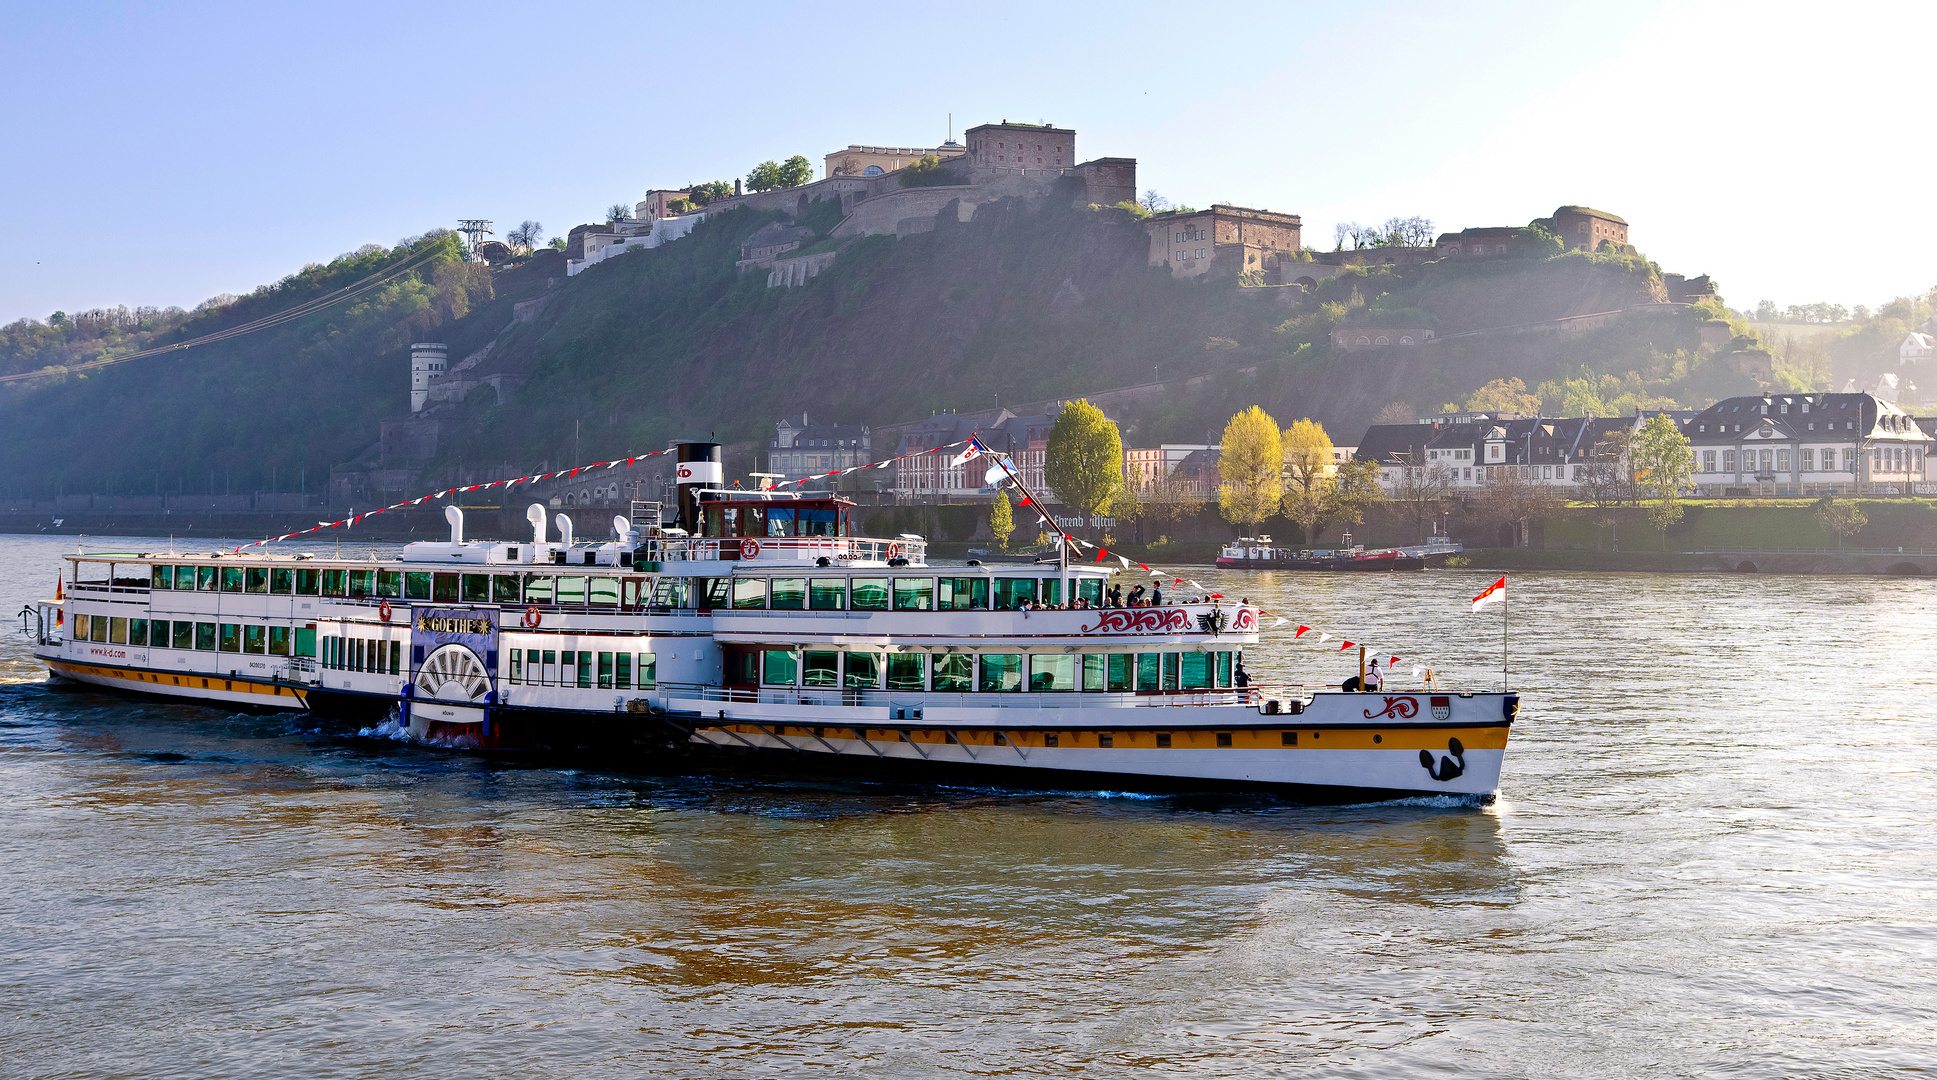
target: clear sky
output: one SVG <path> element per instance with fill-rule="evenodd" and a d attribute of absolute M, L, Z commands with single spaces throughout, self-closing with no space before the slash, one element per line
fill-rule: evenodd
<path fill-rule="evenodd" d="M 0 250 L 0 320 L 120 304 L 186 305 L 273 281 L 306 263 L 479 216 L 509 226 L 533 218 L 556 235 L 652 188 L 743 175 L 758 161 L 801 153 L 813 161 L 850 143 L 930 145 L 977 122 L 1010 118 L 1076 128 L 1079 157 L 1135 156 L 1141 184 L 1181 203 L 1229 202 L 1303 214 L 1307 244 L 1331 247 L 1333 222 L 1424 215 L 1441 228 L 1523 223 L 1570 202 L 1624 215 L 1641 250 L 1671 272 L 1714 274 L 1730 304 L 1876 303 L 1937 285 L 1929 49 L 1937 22 L 1932 4 L 1618 3 L 1261 3 L 1253 5 L 867 4 L 640 5 L 592 3 L 72 4 L 17 0 L 8 6 L 0 80 L 1 194 L 10 240 Z"/>

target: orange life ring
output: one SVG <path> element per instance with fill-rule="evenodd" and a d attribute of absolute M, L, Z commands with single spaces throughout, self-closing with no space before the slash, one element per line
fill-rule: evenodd
<path fill-rule="evenodd" d="M 521 623 L 528 628 L 538 628 L 541 622 L 541 615 L 540 610 L 536 605 L 528 606 Z"/>
<path fill-rule="evenodd" d="M 381 600 L 379 606 L 379 616 L 382 621 L 389 622 L 392 612 L 391 607 L 387 600 Z"/>
<path fill-rule="evenodd" d="M 747 537 L 740 542 L 740 558 L 749 560 L 757 557 L 761 547 L 757 540 Z"/>

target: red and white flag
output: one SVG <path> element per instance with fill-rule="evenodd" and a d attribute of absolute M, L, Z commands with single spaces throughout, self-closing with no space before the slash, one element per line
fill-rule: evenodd
<path fill-rule="evenodd" d="M 1506 580 L 1503 575 L 1499 580 L 1489 586 L 1473 599 L 1473 611 L 1477 612 L 1487 605 L 1497 601 L 1504 601 L 1506 597 Z"/>

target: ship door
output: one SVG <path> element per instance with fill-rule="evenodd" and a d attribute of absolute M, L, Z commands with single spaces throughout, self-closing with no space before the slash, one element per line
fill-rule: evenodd
<path fill-rule="evenodd" d="M 737 645 L 722 645 L 723 657 L 722 681 L 726 690 L 742 692 L 732 695 L 737 698 L 744 694 L 746 700 L 757 700 L 759 676 L 759 650 L 755 646 Z"/>

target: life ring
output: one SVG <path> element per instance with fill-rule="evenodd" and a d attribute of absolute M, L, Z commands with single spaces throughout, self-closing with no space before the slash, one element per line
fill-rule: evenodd
<path fill-rule="evenodd" d="M 750 560 L 757 558 L 761 547 L 757 540 L 747 537 L 740 542 L 740 559 Z"/>
<path fill-rule="evenodd" d="M 380 620 L 387 622 L 390 620 L 392 612 L 391 607 L 387 600 L 381 600 L 379 606 L 379 614 Z"/>
<path fill-rule="evenodd" d="M 522 618 L 522 625 L 528 628 L 538 628 L 541 622 L 541 611 L 535 604 L 528 607 Z"/>
<path fill-rule="evenodd" d="M 886 559 L 891 560 L 901 557 L 901 549 L 899 543 L 889 542 L 886 547 Z"/>

